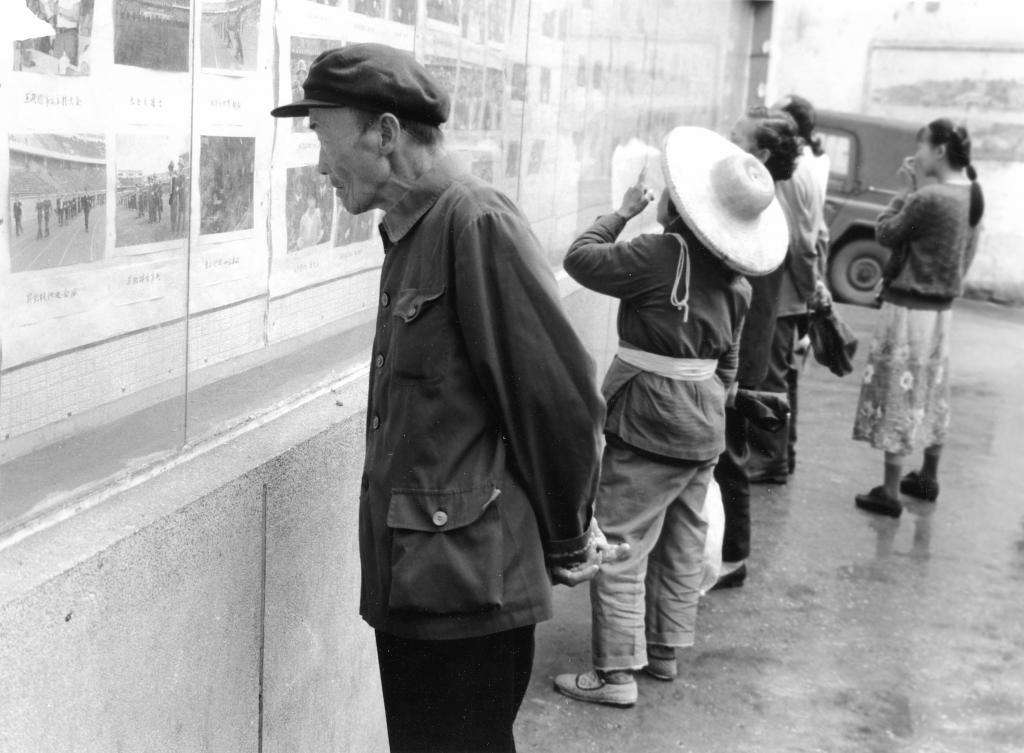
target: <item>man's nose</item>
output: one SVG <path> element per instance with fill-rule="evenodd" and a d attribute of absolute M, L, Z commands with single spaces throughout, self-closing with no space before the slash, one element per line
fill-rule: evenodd
<path fill-rule="evenodd" d="M 325 175 L 329 175 L 329 169 L 327 159 L 323 147 L 321 147 L 319 151 L 318 165 L 317 165 L 319 173 Z"/>

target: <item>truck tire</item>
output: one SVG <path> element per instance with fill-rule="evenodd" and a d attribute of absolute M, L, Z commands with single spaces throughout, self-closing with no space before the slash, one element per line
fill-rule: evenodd
<path fill-rule="evenodd" d="M 829 279 L 831 290 L 834 296 L 841 301 L 858 305 L 874 307 L 878 305 L 875 299 L 875 292 L 889 257 L 890 252 L 871 239 L 861 238 L 847 242 L 832 254 L 829 267 Z"/>

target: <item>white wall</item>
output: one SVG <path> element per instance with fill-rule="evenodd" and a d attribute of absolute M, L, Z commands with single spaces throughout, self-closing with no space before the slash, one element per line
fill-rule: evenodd
<path fill-rule="evenodd" d="M 921 124 L 943 115 L 967 124 L 974 137 L 976 165 L 988 202 L 978 257 L 968 279 L 969 291 L 976 296 L 1024 303 L 1024 230 L 1012 215 L 1024 196 L 1024 90 L 1019 73 L 1024 67 L 1024 4 L 1014 0 L 860 0 L 856 3 L 809 0 L 778 0 L 776 6 L 770 100 L 793 91 L 807 97 L 819 108 L 873 114 Z M 990 81 L 1012 82 L 1006 99 L 992 98 Z M 893 95 L 893 87 L 906 89 Z"/>

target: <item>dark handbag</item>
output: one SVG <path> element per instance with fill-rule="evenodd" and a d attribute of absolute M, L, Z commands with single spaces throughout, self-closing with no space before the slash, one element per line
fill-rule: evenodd
<path fill-rule="evenodd" d="M 809 328 L 808 333 L 815 360 L 841 378 L 853 371 L 852 361 L 856 353 L 858 341 L 851 330 L 839 317 L 832 306 L 813 311 L 809 315 Z"/>

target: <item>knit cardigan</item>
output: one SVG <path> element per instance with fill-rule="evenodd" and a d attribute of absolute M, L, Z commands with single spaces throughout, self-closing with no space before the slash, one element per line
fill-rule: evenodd
<path fill-rule="evenodd" d="M 970 187 L 962 184 L 937 184 L 926 186 L 906 196 L 896 196 L 877 219 L 876 236 L 879 243 L 893 250 L 884 274 L 882 300 L 909 307 L 939 310 L 949 309 L 954 299 L 963 293 L 963 282 L 977 249 L 978 228 L 969 226 Z"/>

